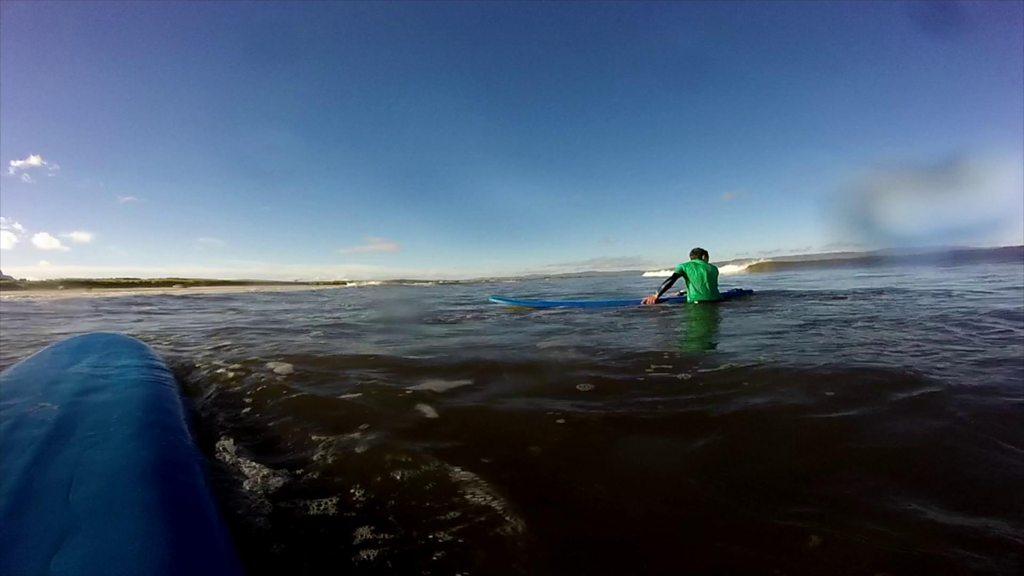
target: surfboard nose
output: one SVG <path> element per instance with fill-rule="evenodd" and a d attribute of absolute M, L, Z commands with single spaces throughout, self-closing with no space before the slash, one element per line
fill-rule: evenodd
<path fill-rule="evenodd" d="M 241 574 L 241 566 L 206 481 L 205 462 L 190 436 L 177 383 L 164 361 L 143 342 L 121 334 L 94 333 L 59 341 L 0 373 L 0 570 L 5 575 L 50 574 Z"/>

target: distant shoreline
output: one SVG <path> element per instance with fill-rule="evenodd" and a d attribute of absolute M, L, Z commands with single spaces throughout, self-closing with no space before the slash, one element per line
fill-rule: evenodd
<path fill-rule="evenodd" d="M 173 295 L 260 292 L 287 292 L 352 287 L 377 286 L 416 286 L 446 284 L 471 284 L 487 282 L 504 282 L 534 279 L 610 275 L 634 272 L 641 274 L 644 270 L 595 270 L 557 273 L 535 273 L 516 276 L 501 276 L 456 280 L 405 279 L 311 281 L 237 280 L 193 278 L 75 278 L 43 280 L 18 280 L 7 277 L 0 281 L 0 299 L 85 297 L 94 296 L 117 296 L 143 294 Z M 783 256 L 759 259 L 748 258 L 717 262 L 719 266 L 742 264 L 744 273 L 762 273 L 794 269 L 881 265 L 898 262 L 943 263 L 972 260 L 1012 260 L 1024 262 L 1024 245 L 987 248 L 954 248 L 897 252 L 893 251 L 844 252 Z"/>
<path fill-rule="evenodd" d="M 219 284 L 214 281 L 208 281 L 211 283 L 190 285 L 181 284 L 146 286 L 139 282 L 133 285 L 92 287 L 82 285 L 70 287 L 39 287 L 31 286 L 23 288 L 13 289 L 0 285 L 0 300 L 43 299 L 47 300 L 71 298 L 110 297 L 145 295 L 208 295 L 219 294 L 292 292 L 343 288 L 348 287 L 349 283 L 243 283 L 223 283 Z"/>
<path fill-rule="evenodd" d="M 350 281 L 320 282 L 276 281 L 270 280 L 234 280 L 172 277 L 166 278 L 129 278 L 68 278 L 41 280 L 17 280 L 5 279 L 0 282 L 0 291 L 32 290 L 101 289 L 175 288 L 224 287 L 284 286 L 297 285 L 347 285 Z"/>

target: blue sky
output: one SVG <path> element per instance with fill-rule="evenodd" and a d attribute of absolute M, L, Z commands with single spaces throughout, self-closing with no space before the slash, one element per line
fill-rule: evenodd
<path fill-rule="evenodd" d="M 693 245 L 705 246 L 715 259 L 903 244 L 1018 244 L 1024 241 L 1024 193 L 1021 189 L 1024 122 L 1024 10 L 1021 3 L 479 3 L 35 3 L 4 1 L 0 36 L 0 208 L 4 238 L 0 267 L 19 276 L 169 275 L 283 278 L 353 278 L 410 276 L 467 276 L 581 268 L 662 266 L 683 259 Z"/>

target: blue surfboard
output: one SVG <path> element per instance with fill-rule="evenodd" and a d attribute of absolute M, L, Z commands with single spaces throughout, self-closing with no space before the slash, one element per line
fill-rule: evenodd
<path fill-rule="evenodd" d="M 643 299 L 589 300 L 546 300 L 516 299 L 499 296 L 492 296 L 488 299 L 492 302 L 508 306 L 536 309 L 570 308 L 575 309 L 590 309 L 635 307 L 643 305 Z M 722 301 L 730 300 L 753 294 L 753 290 L 735 288 L 722 293 Z M 686 299 L 683 295 L 674 297 L 666 297 L 659 300 L 659 304 L 686 304 Z"/>
<path fill-rule="evenodd" d="M 0 574 L 14 576 L 43 574 L 168 575 L 238 575 L 243 571 L 207 483 L 203 458 L 191 439 L 176 381 L 164 362 L 144 343 L 124 335 L 97 333 L 71 338 L 48 347 L 0 373 Z"/>

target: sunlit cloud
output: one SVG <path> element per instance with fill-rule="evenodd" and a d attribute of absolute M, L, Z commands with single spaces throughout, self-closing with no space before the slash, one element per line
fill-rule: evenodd
<path fill-rule="evenodd" d="M 0 230 L 0 250 L 13 250 L 15 246 L 19 241 L 19 237 L 13 232 L 9 230 Z"/>
<path fill-rule="evenodd" d="M 33 154 L 23 159 L 10 161 L 8 167 L 8 174 L 12 176 L 18 176 L 21 181 L 25 183 L 32 183 L 35 181 L 29 173 L 29 171 L 45 171 L 51 175 L 61 168 L 58 164 L 45 160 L 41 155 Z"/>
<path fill-rule="evenodd" d="M 39 155 L 29 155 L 28 157 L 22 160 L 12 160 L 9 164 L 9 173 L 14 174 L 19 170 L 26 170 L 26 169 L 43 167 L 48 163 Z"/>
<path fill-rule="evenodd" d="M 68 239 L 72 242 L 78 244 L 86 244 L 91 243 L 95 236 L 93 233 L 84 231 L 74 231 L 61 236 Z"/>
<path fill-rule="evenodd" d="M 134 196 L 129 195 L 127 196 L 118 196 L 117 199 L 118 203 L 122 204 L 129 203 L 133 203 L 140 202 L 140 199 Z"/>
<path fill-rule="evenodd" d="M 347 255 L 357 254 L 378 253 L 396 253 L 401 251 L 401 244 L 384 238 L 374 237 L 366 237 L 365 244 L 341 249 L 340 248 L 339 253 Z"/>
<path fill-rule="evenodd" d="M 0 249 L 5 250 L 13 250 L 16 244 L 18 244 L 25 230 L 21 224 L 8 218 L 0 217 Z"/>
<path fill-rule="evenodd" d="M 32 244 L 39 250 L 50 251 L 67 251 L 70 249 L 67 246 L 63 245 L 59 239 L 46 232 L 40 232 L 33 235 L 31 239 Z"/>

